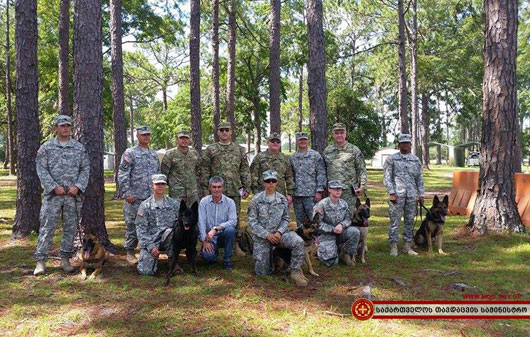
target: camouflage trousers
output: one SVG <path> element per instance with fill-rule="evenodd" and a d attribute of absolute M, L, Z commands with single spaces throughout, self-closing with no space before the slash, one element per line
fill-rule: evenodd
<path fill-rule="evenodd" d="M 311 220 L 313 216 L 313 208 L 315 204 L 313 195 L 309 197 L 301 196 L 293 196 L 294 209 L 296 217 L 297 227 L 302 226 L 306 217 Z"/>
<path fill-rule="evenodd" d="M 402 214 L 404 218 L 404 227 L 402 237 L 404 242 L 410 242 L 413 240 L 414 220 L 416 213 L 416 209 L 417 197 L 397 196 L 397 200 L 396 205 L 388 201 L 389 207 L 390 222 L 389 231 L 389 243 L 398 243 L 399 230 Z"/>
<path fill-rule="evenodd" d="M 240 227 L 240 222 L 241 202 L 241 198 L 238 194 L 238 196 L 227 196 L 235 202 L 236 208 L 237 219 L 236 228 L 236 237 L 238 238 L 240 237 L 242 232 L 246 229 L 243 228 L 242 230 Z"/>
<path fill-rule="evenodd" d="M 338 264 L 339 256 L 339 248 L 342 248 L 344 254 L 355 255 L 360 237 L 360 233 L 358 228 L 354 226 L 351 226 L 347 228 L 339 235 L 332 233 L 320 234 L 320 243 L 318 247 L 317 255 L 320 261 L 325 265 L 329 267 Z"/>
<path fill-rule="evenodd" d="M 78 215 L 82 207 L 82 202 L 80 196 L 75 197 L 66 196 L 45 196 L 40 212 L 40 225 L 37 247 L 34 256 L 37 260 L 45 260 L 53 243 L 53 238 L 60 218 L 62 213 L 62 235 L 60 253 L 60 257 L 71 257 L 74 252 L 74 239 L 77 232 Z"/>
<path fill-rule="evenodd" d="M 144 275 L 155 275 L 158 269 L 158 259 L 153 256 L 146 248 L 140 248 L 140 254 L 138 262 L 137 267 L 139 274 Z M 173 255 L 172 246 L 173 229 L 169 228 L 161 233 L 162 239 L 161 237 L 160 245 L 157 247 L 159 251 L 165 251 L 170 258 Z"/>
<path fill-rule="evenodd" d="M 123 212 L 124 214 L 124 220 L 126 224 L 125 239 L 124 244 L 124 248 L 128 250 L 134 250 L 138 243 L 136 228 L 135 221 L 139 206 L 145 200 L 139 200 L 137 199 L 131 204 L 124 200 Z"/>
<path fill-rule="evenodd" d="M 254 248 L 253 255 L 255 262 L 255 273 L 259 276 L 272 274 L 272 253 L 273 245 L 268 240 L 259 238 L 253 235 Z M 291 258 L 290 269 L 295 270 L 300 269 L 304 258 L 304 240 L 293 231 L 288 231 L 281 236 L 280 242 L 277 247 L 287 248 L 291 250 Z"/>
<path fill-rule="evenodd" d="M 356 203 L 357 197 L 356 195 L 352 193 L 350 186 L 347 186 L 347 189 L 343 190 L 343 192 L 340 198 L 346 201 L 349 207 L 350 211 L 350 214 L 352 217 L 356 210 Z"/>

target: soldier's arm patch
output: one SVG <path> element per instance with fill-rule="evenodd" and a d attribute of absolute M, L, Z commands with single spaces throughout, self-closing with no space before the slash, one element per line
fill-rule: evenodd
<path fill-rule="evenodd" d="M 144 210 L 142 209 L 138 209 L 137 215 L 142 216 L 144 216 Z"/>
<path fill-rule="evenodd" d="M 131 162 L 131 158 L 126 154 L 123 155 L 123 159 L 126 163 L 130 163 Z"/>
<path fill-rule="evenodd" d="M 391 163 L 392 161 L 390 156 L 389 155 L 386 159 L 387 164 L 388 163 Z"/>

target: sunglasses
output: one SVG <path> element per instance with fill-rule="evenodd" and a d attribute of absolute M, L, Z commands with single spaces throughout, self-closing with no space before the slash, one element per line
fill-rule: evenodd
<path fill-rule="evenodd" d="M 155 183 L 156 186 L 165 185 L 167 184 L 165 183 Z"/>
<path fill-rule="evenodd" d="M 269 141 L 272 143 L 280 143 L 280 140 L 274 139 Z"/>
<path fill-rule="evenodd" d="M 273 183 L 277 183 L 277 180 L 275 179 L 268 179 L 263 181 L 268 184 Z"/>
<path fill-rule="evenodd" d="M 228 132 L 231 130 L 228 128 L 220 128 L 219 131 L 222 132 Z"/>
<path fill-rule="evenodd" d="M 146 133 L 148 134 L 141 134 L 141 136 L 148 137 L 150 137 L 150 134 Z"/>

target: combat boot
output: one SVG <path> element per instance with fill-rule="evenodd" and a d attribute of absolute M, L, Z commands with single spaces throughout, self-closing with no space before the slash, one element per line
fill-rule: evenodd
<path fill-rule="evenodd" d="M 126 259 L 129 264 L 134 264 L 138 263 L 138 260 L 135 255 L 135 251 L 133 250 L 127 250 L 127 252 Z"/>
<path fill-rule="evenodd" d="M 62 257 L 61 260 L 61 266 L 64 271 L 70 273 L 74 271 L 75 269 L 70 263 L 68 257 Z"/>
<path fill-rule="evenodd" d="M 241 257 L 247 256 L 246 255 L 246 253 L 242 251 L 236 239 L 236 241 L 234 247 L 234 252 L 236 256 Z"/>
<path fill-rule="evenodd" d="M 301 269 L 296 269 L 298 270 L 292 270 L 290 274 L 290 278 L 295 282 L 298 287 L 306 287 L 308 284 L 308 282 L 303 273 Z"/>
<path fill-rule="evenodd" d="M 419 254 L 413 250 L 412 250 L 410 242 L 405 242 L 405 243 L 404 247 L 403 252 L 409 254 L 407 255 L 415 256 Z"/>
<path fill-rule="evenodd" d="M 344 253 L 341 256 L 341 258 L 342 262 L 348 266 L 352 266 L 356 263 L 355 262 L 352 258 L 350 254 Z"/>
<path fill-rule="evenodd" d="M 33 274 L 36 276 L 41 275 L 45 273 L 45 262 L 44 260 L 40 260 L 38 261 L 37 262 L 36 267 Z"/>
<path fill-rule="evenodd" d="M 390 257 L 391 256 L 397 256 L 398 254 L 398 252 L 397 243 L 391 243 Z"/>

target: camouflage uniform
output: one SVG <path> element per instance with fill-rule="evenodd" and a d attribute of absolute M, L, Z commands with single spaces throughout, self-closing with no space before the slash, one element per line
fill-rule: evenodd
<path fill-rule="evenodd" d="M 140 255 L 137 267 L 139 273 L 143 275 L 154 275 L 157 270 L 157 264 L 158 260 L 151 254 L 153 248 L 166 251 L 169 257 L 172 255 L 171 246 L 173 230 L 174 225 L 178 218 L 180 204 L 176 200 L 165 196 L 161 208 L 157 204 L 153 195 L 140 204 L 135 221 L 136 228 L 140 249 Z"/>
<path fill-rule="evenodd" d="M 383 167 L 384 173 L 384 183 L 388 194 L 395 194 L 397 199 L 396 205 L 389 201 L 390 226 L 389 229 L 389 243 L 398 243 L 398 234 L 402 213 L 404 216 L 404 221 L 403 242 L 411 242 L 413 238 L 414 217 L 416 216 L 416 204 L 418 197 L 423 197 L 424 193 L 424 185 L 422 175 L 422 166 L 418 157 L 413 154 L 405 154 L 397 153 L 387 157 Z"/>
<path fill-rule="evenodd" d="M 294 191 L 294 182 L 292 168 L 287 155 L 281 153 L 274 154 L 267 150 L 266 151 L 258 153 L 254 158 L 251 164 L 250 169 L 252 184 L 252 192 L 255 194 L 264 190 L 263 186 L 261 183 L 261 178 L 264 171 L 271 170 L 277 171 L 278 179 L 277 191 L 283 195 L 293 195 Z"/>
<path fill-rule="evenodd" d="M 68 258 L 74 253 L 73 241 L 77 230 L 78 216 L 82 206 L 82 202 L 80 194 L 85 192 L 88 184 L 90 165 L 88 154 L 84 146 L 74 139 L 70 139 L 66 145 L 60 144 L 57 137 L 44 143 L 37 152 L 36 163 L 37 173 L 44 189 L 44 198 L 40 213 L 40 227 L 37 248 L 34 256 L 38 261 L 45 260 L 52 243 L 57 224 L 62 212 L 63 216 L 62 225 L 63 229 L 60 252 L 60 256 Z M 65 190 L 73 186 L 79 187 L 79 194 L 75 197 L 67 195 L 54 195 L 54 189 L 62 185 Z"/>
<path fill-rule="evenodd" d="M 253 254 L 255 261 L 255 273 L 258 275 L 266 275 L 271 273 L 272 251 L 273 246 L 266 238 L 268 234 L 273 234 L 278 231 L 282 234 L 278 247 L 290 248 L 292 252 L 291 262 L 290 266 L 291 270 L 300 270 L 304 256 L 304 240 L 294 232 L 289 230 L 289 214 L 287 200 L 282 194 L 275 192 L 274 198 L 270 201 L 266 198 L 266 192 L 259 192 L 252 200 L 248 209 L 248 223 L 252 231 L 253 236 L 254 248 Z"/>
<path fill-rule="evenodd" d="M 327 177 L 328 181 L 335 180 L 339 180 L 346 188 L 343 192 L 341 199 L 345 200 L 349 205 L 352 216 L 355 210 L 355 205 L 357 197 L 352 192 L 352 187 L 358 188 L 359 187 L 366 191 L 367 177 L 366 169 L 363 155 L 357 146 L 347 142 L 341 146 L 329 145 L 323 152 L 323 157 L 325 161 L 327 170 Z"/>
<path fill-rule="evenodd" d="M 131 204 L 124 200 L 124 205 L 123 209 L 126 228 L 124 247 L 128 250 L 134 250 L 138 242 L 136 231 L 135 220 L 138 209 L 141 203 L 152 195 L 151 176 L 160 172 L 159 160 L 155 151 L 151 149 L 144 150 L 139 146 L 135 146 L 126 150 L 122 156 L 118 174 L 118 183 L 121 193 L 121 197 L 125 199 L 126 197 L 131 195 L 135 197 L 135 201 Z"/>
<path fill-rule="evenodd" d="M 196 150 L 190 147 L 187 152 L 183 153 L 177 148 L 170 149 L 164 156 L 161 165 L 161 173 L 166 175 L 168 177 L 169 189 L 169 196 L 174 199 L 185 200 L 187 206 L 194 204 L 192 203 L 198 200 L 198 183 L 197 176 L 200 172 L 200 157 Z"/>
<path fill-rule="evenodd" d="M 329 267 L 338 264 L 339 252 L 340 245 L 345 254 L 354 255 L 360 238 L 360 233 L 357 227 L 351 225 L 351 219 L 349 210 L 349 206 L 343 199 L 339 199 L 338 205 L 333 204 L 329 196 L 317 203 L 314 208 L 314 215 L 318 212 L 321 216 L 318 228 L 321 232 L 320 239 L 320 243 L 318 248 L 317 255 L 321 262 Z M 343 229 L 341 234 L 337 235 L 333 231 L 338 224 L 342 224 Z"/>
<path fill-rule="evenodd" d="M 326 185 L 326 171 L 323 159 L 319 153 L 309 148 L 306 152 L 295 152 L 289 159 L 293 172 L 295 184 L 295 188 L 293 196 L 297 225 L 298 227 L 302 225 L 305 217 L 312 219 L 313 213 L 314 197 L 317 192 L 323 192 Z"/>

